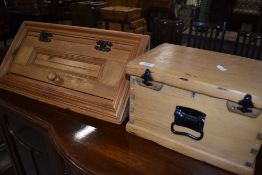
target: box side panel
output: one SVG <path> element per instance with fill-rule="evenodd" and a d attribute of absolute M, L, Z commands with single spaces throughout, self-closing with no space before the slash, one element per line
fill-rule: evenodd
<path fill-rule="evenodd" d="M 252 174 L 256 155 L 256 151 L 261 147 L 261 140 L 257 139 L 257 135 L 262 132 L 261 124 L 262 122 L 262 117 L 261 115 L 254 119 L 237 114 L 229 112 L 226 105 L 226 100 L 215 98 L 165 85 L 163 87 L 160 91 L 155 91 L 138 85 L 134 77 L 132 75 L 131 80 L 130 109 L 130 120 L 127 126 L 127 130 L 130 132 L 140 136 L 154 141 L 164 146 L 186 155 L 239 174 Z M 197 141 L 185 136 L 176 135 L 171 132 L 171 123 L 174 122 L 174 113 L 177 105 L 195 109 L 206 114 L 205 122 L 203 130 L 204 134 L 203 139 Z M 195 134 L 197 133 L 189 129 L 176 126 L 176 129 Z"/>

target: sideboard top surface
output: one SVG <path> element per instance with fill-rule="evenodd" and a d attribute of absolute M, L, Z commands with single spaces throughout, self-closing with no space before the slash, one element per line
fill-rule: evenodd
<path fill-rule="evenodd" d="M 56 150 L 65 158 L 75 166 L 84 172 L 94 174 L 120 174 L 118 175 L 128 174 L 132 175 L 137 174 L 152 174 L 156 175 L 169 174 L 177 174 L 186 175 L 197 174 L 199 175 L 210 174 L 231 175 L 231 173 L 185 156 L 151 142 L 128 133 L 125 130 L 125 124 L 120 125 L 116 125 L 93 118 L 79 116 L 80 114 L 46 104 L 6 91 L 0 90 L 1 99 L 0 106 L 2 112 L 16 114 L 36 124 L 35 125 L 48 130 L 49 136 Z M 80 134 L 85 129 L 90 131 L 89 134 L 84 135 Z"/>

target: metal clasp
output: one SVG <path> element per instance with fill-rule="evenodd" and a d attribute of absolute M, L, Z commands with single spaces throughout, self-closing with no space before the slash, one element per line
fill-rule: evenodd
<path fill-rule="evenodd" d="M 152 86 L 152 83 L 149 81 L 153 81 L 153 76 L 152 78 L 151 71 L 148 69 L 147 68 L 141 78 L 143 79 L 143 84 L 145 84 L 147 86 Z"/>
<path fill-rule="evenodd" d="M 135 79 L 137 84 L 139 84 L 141 86 L 157 91 L 159 91 L 163 88 L 163 84 L 162 84 L 158 82 L 154 82 L 153 79 L 152 74 L 151 76 L 151 71 L 148 69 L 146 69 L 144 73 L 141 77 L 142 78 L 136 77 Z"/>
<path fill-rule="evenodd" d="M 161 91 L 162 87 L 163 89 L 163 84 L 156 82 L 150 82 L 150 84 L 152 85 L 148 86 L 143 83 L 144 79 L 137 77 L 135 77 L 135 80 L 137 84 L 143 87 L 151 89 L 157 91 Z"/>
<path fill-rule="evenodd" d="M 243 113 L 250 112 L 251 112 L 251 108 L 255 108 L 254 107 L 252 100 L 252 96 L 248 94 L 244 96 L 244 97 L 239 103 L 240 106 L 236 108 L 239 110 L 243 112 Z"/>
<path fill-rule="evenodd" d="M 261 110 L 259 109 L 254 108 L 254 106 L 252 100 L 252 96 L 248 94 L 246 95 L 245 95 L 243 99 L 237 103 L 231 101 L 227 101 L 227 107 L 230 112 L 238 113 L 239 114 L 249 117 L 254 118 L 258 117 L 261 113 Z"/>

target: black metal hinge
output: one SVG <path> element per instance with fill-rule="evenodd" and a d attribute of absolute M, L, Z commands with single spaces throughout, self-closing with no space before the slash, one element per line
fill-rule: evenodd
<path fill-rule="evenodd" d="M 148 69 L 146 69 L 146 70 L 142 76 L 141 78 L 143 79 L 143 83 L 147 86 L 152 86 L 152 83 L 149 81 L 153 81 L 153 76 L 152 78 L 151 71 Z"/>
<path fill-rule="evenodd" d="M 252 96 L 250 94 L 246 94 L 248 95 L 245 95 L 243 99 L 237 104 L 241 105 L 238 107 L 237 106 L 238 110 L 239 110 L 245 113 L 247 112 L 251 112 L 251 109 L 255 107 L 254 106 L 252 100 Z"/>
<path fill-rule="evenodd" d="M 53 36 L 53 34 L 49 32 L 42 31 L 39 36 L 39 41 L 44 42 L 51 42 L 51 38 L 49 38 Z"/>
<path fill-rule="evenodd" d="M 113 45 L 111 41 L 98 40 L 96 43 L 95 49 L 99 51 L 106 52 L 110 52 L 111 50 L 111 48 Z"/>

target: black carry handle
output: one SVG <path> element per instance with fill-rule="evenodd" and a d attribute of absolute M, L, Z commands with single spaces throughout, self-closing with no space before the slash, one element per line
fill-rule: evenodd
<path fill-rule="evenodd" d="M 172 122 L 171 126 L 171 130 L 174 134 L 179 135 L 183 135 L 195 140 L 200 140 L 203 138 L 204 134 L 203 130 L 206 114 L 191 108 L 184 107 L 180 106 L 177 106 L 174 115 L 174 122 Z M 178 131 L 175 130 L 175 125 L 181 126 L 192 129 L 193 130 L 200 133 L 200 136 L 198 137 L 193 135 L 189 133 Z"/>
<path fill-rule="evenodd" d="M 200 132 L 200 136 L 198 137 L 193 135 L 189 133 L 177 131 L 175 131 L 174 126 L 175 126 L 175 122 L 174 121 L 171 125 L 171 130 L 174 134 L 179 135 L 183 135 L 191 138 L 195 140 L 201 140 L 203 137 L 204 134 L 201 130 Z"/>

